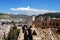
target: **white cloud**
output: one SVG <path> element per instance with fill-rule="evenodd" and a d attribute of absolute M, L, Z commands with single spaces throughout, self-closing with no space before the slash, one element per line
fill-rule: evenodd
<path fill-rule="evenodd" d="M 16 11 L 20 11 L 30 13 L 35 14 L 35 13 L 39 14 L 43 14 L 49 12 L 57 12 L 55 11 L 46 10 L 38 9 L 34 9 L 29 7 L 31 6 L 29 6 L 25 8 L 21 7 L 17 8 L 11 8 L 11 10 Z"/>

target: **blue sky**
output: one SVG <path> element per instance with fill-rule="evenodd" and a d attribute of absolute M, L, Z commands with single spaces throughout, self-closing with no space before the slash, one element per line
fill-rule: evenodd
<path fill-rule="evenodd" d="M 41 10 L 46 10 L 46 11 L 56 11 L 59 12 L 60 11 L 60 0 L 0 0 L 0 12 L 3 12 L 3 13 L 11 13 L 11 14 L 27 14 L 27 15 L 30 15 L 33 14 L 34 15 L 34 14 L 39 14 L 40 13 L 39 11 L 41 11 Z M 24 11 L 20 9 L 23 8 L 24 10 L 26 10 L 27 7 L 28 10 L 26 11 Z M 12 7 L 14 10 L 11 10 Z M 45 11 L 41 12 L 42 13 L 45 12 Z M 38 12 L 35 12 L 35 11 L 38 11 Z M 17 10 L 19 8 L 19 10 Z M 31 11 L 33 11 L 32 13 Z M 20 11 L 19 11 L 20 10 Z M 39 12 L 39 13 L 38 13 Z"/>

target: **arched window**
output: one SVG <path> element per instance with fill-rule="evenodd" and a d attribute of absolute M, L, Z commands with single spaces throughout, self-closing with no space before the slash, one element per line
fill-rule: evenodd
<path fill-rule="evenodd" d="M 44 27 L 44 22 L 42 24 Z"/>
<path fill-rule="evenodd" d="M 54 21 L 53 23 L 53 27 L 55 25 Z"/>
<path fill-rule="evenodd" d="M 44 24 L 47 25 L 47 23 Z"/>
<path fill-rule="evenodd" d="M 58 23 L 56 23 L 56 26 L 58 26 Z"/>
<path fill-rule="evenodd" d="M 48 24 L 51 25 L 51 22 Z"/>

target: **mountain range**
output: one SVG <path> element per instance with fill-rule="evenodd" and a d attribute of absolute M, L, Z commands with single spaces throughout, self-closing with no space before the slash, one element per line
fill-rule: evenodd
<path fill-rule="evenodd" d="M 0 19 L 17 19 L 22 18 L 26 18 L 31 17 L 26 15 L 20 14 L 16 15 L 10 14 L 0 13 Z"/>
<path fill-rule="evenodd" d="M 22 18 L 26 18 L 26 19 L 33 16 L 34 15 L 30 16 L 22 14 L 15 15 L 11 14 L 6 14 L 8 13 L 4 14 L 6 13 L 0 13 L 0 19 L 3 19 L 1 18 L 6 19 L 17 19 Z M 43 14 L 35 15 L 37 20 L 40 16 L 48 16 L 46 17 L 50 16 L 51 18 L 55 17 L 56 18 L 60 18 L 60 13 L 45 13 Z"/>

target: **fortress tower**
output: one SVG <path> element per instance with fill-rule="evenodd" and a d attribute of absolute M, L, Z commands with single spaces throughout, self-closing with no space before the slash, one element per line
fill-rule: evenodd
<path fill-rule="evenodd" d="M 35 16 L 32 16 L 32 21 L 35 21 Z"/>

